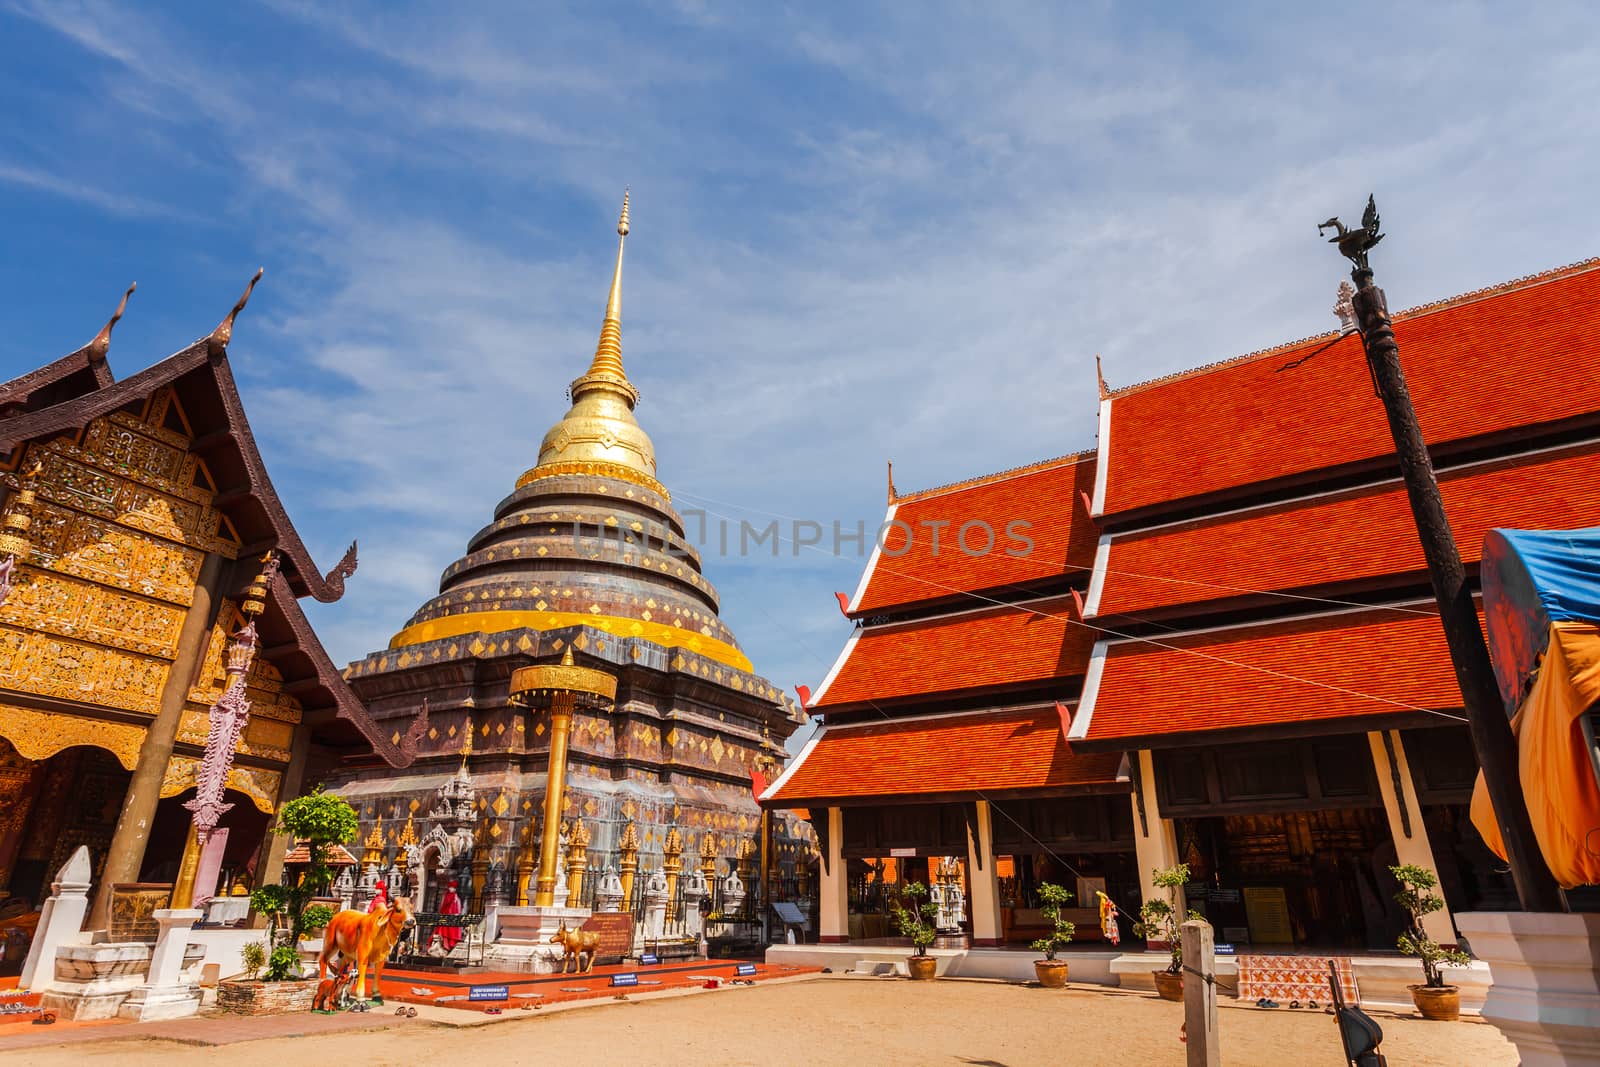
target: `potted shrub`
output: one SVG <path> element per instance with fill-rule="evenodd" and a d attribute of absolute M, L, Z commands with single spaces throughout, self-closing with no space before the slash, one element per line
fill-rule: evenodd
<path fill-rule="evenodd" d="M 1425 1019 L 1437 1021 L 1455 1021 L 1459 1018 L 1460 1004 L 1459 988 L 1445 983 L 1442 968 L 1467 966 L 1472 958 L 1462 950 L 1442 947 L 1425 933 L 1422 922 L 1423 917 L 1443 909 L 1446 902 L 1434 891 L 1438 885 L 1437 877 L 1430 869 L 1416 865 L 1399 865 L 1388 868 L 1402 887 L 1394 898 L 1409 916 L 1409 929 L 1398 938 L 1397 944 L 1402 954 L 1419 958 L 1423 968 L 1424 984 L 1408 986 L 1415 1005 Z"/>
<path fill-rule="evenodd" d="M 1041 883 L 1038 889 L 1041 915 L 1052 925 L 1052 930 L 1045 936 L 1032 942 L 1030 947 L 1045 954 L 1045 959 L 1033 961 L 1037 978 L 1043 988 L 1065 988 L 1068 976 L 1068 962 L 1056 959 L 1057 950 L 1071 942 L 1075 934 L 1075 924 L 1061 918 L 1062 907 L 1072 901 L 1072 894 L 1064 888 L 1050 883 Z"/>
<path fill-rule="evenodd" d="M 318 903 L 307 906 L 301 914 L 302 939 L 318 939 L 334 916 L 336 909 L 330 905 Z"/>
<path fill-rule="evenodd" d="M 319 790 L 284 803 L 273 831 L 306 842 L 310 860 L 302 876 L 289 882 L 258 887 L 251 895 L 251 907 L 268 919 L 267 944 L 257 946 L 264 957 L 265 974 L 258 980 L 259 962 L 248 979 L 227 979 L 218 983 L 218 1007 L 250 1015 L 310 1010 L 318 987 L 315 975 L 305 978 L 298 943 L 331 921 L 333 908 L 311 902 L 329 887 L 335 874 L 326 861 L 329 846 L 353 842 L 360 833 L 356 813 L 344 799 Z M 247 969 L 251 964 L 254 954 L 245 958 Z"/>
<path fill-rule="evenodd" d="M 1143 901 L 1134 932 L 1148 941 L 1161 941 L 1166 943 L 1170 953 L 1170 962 L 1166 968 L 1153 972 L 1157 992 L 1162 999 L 1181 1003 L 1183 999 L 1181 924 L 1183 917 L 1178 907 L 1178 894 L 1189 879 L 1189 869 L 1185 863 L 1169 868 L 1152 870 L 1152 880 L 1155 887 L 1165 892 L 1166 900 L 1159 897 Z M 1191 910 L 1188 917 L 1198 919 L 1204 918 Z"/>
<path fill-rule="evenodd" d="M 893 919 L 900 934 L 911 939 L 915 952 L 907 959 L 911 979 L 924 980 L 935 978 L 937 960 L 926 951 L 938 936 L 935 924 L 939 907 L 931 901 L 921 899 L 929 896 L 929 888 L 921 882 L 910 882 L 901 890 L 901 897 L 910 901 L 911 907 L 907 908 L 897 903 L 892 910 Z"/>

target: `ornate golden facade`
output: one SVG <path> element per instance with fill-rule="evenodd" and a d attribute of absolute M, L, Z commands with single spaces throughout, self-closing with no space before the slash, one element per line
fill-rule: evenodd
<path fill-rule="evenodd" d="M 277 498 L 255 446 L 228 365 L 226 345 L 242 300 L 212 334 L 126 381 L 117 382 L 105 362 L 110 325 L 88 346 L 0 387 L 0 564 L 12 564 L 10 589 L 0 594 L 0 894 L 40 900 L 67 849 L 88 845 L 97 876 L 108 882 L 172 879 L 192 817 L 180 802 L 209 772 L 204 757 L 214 706 L 224 692 L 227 642 L 243 623 L 237 600 L 246 591 L 258 607 L 261 647 L 243 680 L 249 711 L 230 764 L 212 778 L 249 801 L 228 800 L 225 870 L 276 879 L 283 850 L 266 830 L 269 817 L 294 789 L 313 753 L 324 765 L 377 752 L 392 765 L 402 765 L 404 736 L 389 744 L 332 667 L 296 602 L 305 595 L 332 603 L 357 564 L 354 549 L 327 575 L 315 567 Z M 288 563 L 285 573 L 251 583 L 256 556 L 268 546 Z M 101 884 L 91 920 L 107 921 L 110 896 Z"/>

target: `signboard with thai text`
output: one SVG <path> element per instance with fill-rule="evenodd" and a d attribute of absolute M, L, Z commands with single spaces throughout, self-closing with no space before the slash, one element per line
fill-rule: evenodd
<path fill-rule="evenodd" d="M 595 962 L 615 963 L 621 961 L 633 949 L 633 916 L 626 913 L 601 913 L 590 916 L 583 924 L 582 930 L 600 933 L 600 941 L 595 951 Z"/>

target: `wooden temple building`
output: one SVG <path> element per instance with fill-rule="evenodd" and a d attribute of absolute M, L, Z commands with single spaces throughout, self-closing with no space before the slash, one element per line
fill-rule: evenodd
<path fill-rule="evenodd" d="M 1387 865 L 1414 862 L 1438 871 L 1450 910 L 1515 908 L 1515 894 L 1466 818 L 1476 763 L 1388 429 L 1344 298 L 1339 330 L 1124 389 L 1102 387 L 1096 451 L 890 501 L 891 528 L 845 611 L 858 625 L 809 708 L 824 720 L 812 743 L 761 798 L 768 807 L 808 807 L 824 847 L 822 934 L 831 941 L 872 936 L 870 882 L 895 875 L 888 861 L 915 856 L 909 875 L 927 880 L 926 856 L 945 857 L 967 889 L 964 928 L 976 946 L 1007 936 L 1041 877 L 1078 892 L 1100 888 L 1134 914 L 1154 868 L 1189 863 L 1188 904 L 1210 917 L 1221 940 L 1267 952 L 1290 944 L 1353 951 L 1392 947 L 1399 927 Z M 1394 333 L 1456 535 L 1472 581 L 1489 527 L 1560 529 L 1600 525 L 1600 377 L 1592 372 L 1600 326 L 1600 259 L 1397 313 Z M 1001 533 L 998 546 L 978 557 L 951 548 L 956 531 L 977 520 Z M 1008 557 L 1004 529 L 1015 519 L 1031 523 L 1029 553 Z M 1438 941 L 1456 940 L 1448 910 L 1428 920 Z"/>
<path fill-rule="evenodd" d="M 189 809 L 208 734 L 209 709 L 221 696 L 227 675 L 224 649 L 244 621 L 241 606 L 257 611 L 259 643 L 245 680 L 251 707 L 226 776 L 224 886 L 248 887 L 279 880 L 287 840 L 266 830 L 277 807 L 349 761 L 391 769 L 409 764 L 413 749 L 402 722 L 379 729 L 333 665 L 308 623 L 299 600 L 337 601 L 356 564 L 355 547 L 328 573 L 316 565 L 276 494 L 250 430 L 229 363 L 228 344 L 245 296 L 211 334 L 135 375 L 117 380 L 106 360 L 116 315 L 87 346 L 0 386 L 0 567 L 10 566 L 9 586 L 0 605 L 0 898 L 11 912 L 39 905 L 58 869 L 80 845 L 88 847 L 96 889 L 90 924 L 104 929 L 114 885 L 171 884 L 194 860 Z"/>
<path fill-rule="evenodd" d="M 572 655 L 578 665 L 603 670 L 618 679 L 614 706 L 575 714 L 567 752 L 561 834 L 586 837 L 588 871 L 618 867 L 624 839 L 638 870 L 711 858 L 724 873 L 737 865 L 749 873 L 759 853 L 792 876 L 804 849 L 805 824 L 779 819 L 771 837 L 752 792 L 753 775 L 775 761 L 800 715 L 779 689 L 759 675 L 718 613 L 719 598 L 657 472 L 654 445 L 633 414 L 640 397 L 620 359 L 622 254 L 630 222 L 625 198 L 616 261 L 597 348 L 586 372 L 570 384 L 571 409 L 543 436 L 535 461 L 441 577 L 439 593 L 420 607 L 385 647 L 350 665 L 344 674 L 387 734 L 403 730 L 426 705 L 429 723 L 415 765 L 401 775 L 379 766 L 334 775 L 334 787 L 357 807 L 370 854 L 430 911 L 445 881 L 456 880 L 469 907 L 530 904 L 554 734 L 547 719 L 512 700 L 511 677 L 518 669 Z M 600 878 L 583 882 L 591 896 Z"/>

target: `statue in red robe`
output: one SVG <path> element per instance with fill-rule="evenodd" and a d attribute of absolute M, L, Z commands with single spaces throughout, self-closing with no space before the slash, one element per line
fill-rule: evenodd
<path fill-rule="evenodd" d="M 439 905 L 439 913 L 447 915 L 460 915 L 464 910 L 458 894 L 458 882 L 453 880 L 448 883 L 447 889 Z M 461 941 L 462 933 L 460 926 L 440 926 L 436 932 L 447 953 Z"/>
<path fill-rule="evenodd" d="M 380 880 L 375 885 L 375 894 L 366 911 L 370 914 L 382 907 L 388 907 L 391 903 L 388 894 L 387 886 L 385 881 Z"/>

